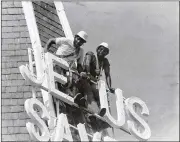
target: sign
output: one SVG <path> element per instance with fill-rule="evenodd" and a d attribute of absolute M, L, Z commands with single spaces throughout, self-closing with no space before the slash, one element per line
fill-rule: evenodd
<path fill-rule="evenodd" d="M 128 128 L 130 132 L 133 136 L 139 140 L 145 141 L 149 139 L 151 135 L 151 131 L 148 124 L 146 122 L 141 116 L 138 115 L 134 109 L 134 104 L 138 104 L 142 110 L 140 115 L 149 115 L 149 110 L 145 103 L 141 99 L 136 97 L 132 97 L 125 99 L 122 94 L 122 90 L 118 88 L 115 90 L 116 102 L 117 116 L 117 120 L 110 114 L 109 109 L 106 89 L 104 81 L 100 80 L 98 83 L 100 102 L 101 109 L 106 107 L 107 111 L 104 117 L 108 124 L 115 128 L 123 128 L 127 121 Z M 63 75 L 64 74 L 59 74 L 53 71 L 53 65 L 55 64 L 59 66 L 69 72 L 69 67 L 66 61 L 57 57 L 50 53 L 45 53 L 45 59 L 47 67 L 46 69 L 46 73 L 48 80 L 48 86 L 43 85 L 43 79 L 36 79 L 28 69 L 27 67 L 20 66 L 20 71 L 24 78 L 29 81 L 32 85 L 37 86 L 48 91 L 50 93 L 55 97 L 71 105 L 75 104 L 74 103 L 74 99 L 67 94 L 60 91 L 55 88 L 55 80 L 63 84 L 69 83 L 68 82 L 67 76 Z M 33 121 L 26 124 L 28 131 L 32 138 L 37 141 L 48 141 L 50 138 L 50 133 L 47 126 L 45 122 L 49 119 L 49 115 L 44 105 L 36 99 L 32 98 L 25 101 L 25 109 L 27 113 L 32 120 Z M 54 134 L 51 140 L 60 141 L 64 140 L 72 141 L 72 137 L 66 115 L 61 113 L 58 117 L 57 126 Z M 88 139 L 84 124 L 78 124 L 77 127 L 82 142 L 83 141 L 87 141 Z M 96 132 L 93 137 L 93 141 L 98 140 L 100 141 L 101 135 L 99 132 Z M 114 139 L 109 137 L 103 137 L 104 141 L 114 141 Z M 40 115 L 33 109 L 37 107 L 40 109 Z M 142 131 L 137 131 L 139 130 L 134 126 L 138 124 L 142 129 Z M 35 126 L 37 126 L 41 134 L 36 130 Z M 70 74 L 72 73 L 67 73 Z"/>

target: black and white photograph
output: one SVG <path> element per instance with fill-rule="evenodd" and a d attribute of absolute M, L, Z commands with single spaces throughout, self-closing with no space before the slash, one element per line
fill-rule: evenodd
<path fill-rule="evenodd" d="M 179 141 L 179 1 L 150 1 L 86 0 L 62 0 L 52 1 L 48 0 L 12 1 L 1 0 L 1 12 L 0 16 L 1 24 L 1 61 L 0 65 L 1 69 L 1 141 L 117 141 Z"/>

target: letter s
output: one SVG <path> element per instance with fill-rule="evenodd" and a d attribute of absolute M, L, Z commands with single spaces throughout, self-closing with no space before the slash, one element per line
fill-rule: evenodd
<path fill-rule="evenodd" d="M 128 116 L 134 120 L 136 122 L 141 123 L 139 124 L 143 127 L 144 131 L 143 132 L 139 132 L 135 127 L 134 123 L 130 120 L 127 121 L 128 126 L 129 130 L 137 139 L 142 140 L 147 140 L 149 139 L 151 135 L 151 131 L 149 126 L 148 125 L 135 111 L 133 107 L 135 104 L 139 104 L 142 109 L 142 110 L 141 114 L 144 115 L 149 115 L 149 111 L 145 103 L 146 102 L 144 102 L 140 99 L 136 97 L 132 97 L 127 99 L 126 98 L 125 103 Z"/>
<path fill-rule="evenodd" d="M 25 109 L 27 113 L 33 122 L 34 123 L 30 122 L 26 123 L 26 127 L 30 135 L 33 139 L 33 140 L 38 141 L 48 141 L 50 138 L 50 134 L 48 128 L 45 123 L 42 119 L 47 120 L 51 117 L 49 116 L 48 112 L 43 104 L 38 100 L 34 98 L 32 98 L 25 101 Z M 39 127 L 40 130 L 40 135 L 38 131 L 36 131 L 35 125 Z M 33 109 L 36 109 L 40 110 L 40 116 L 36 113 L 38 112 Z M 40 117 L 41 115 L 41 119 Z"/>

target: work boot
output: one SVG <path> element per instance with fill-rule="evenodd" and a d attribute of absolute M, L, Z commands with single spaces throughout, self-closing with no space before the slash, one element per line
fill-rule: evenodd
<path fill-rule="evenodd" d="M 96 117 L 94 115 L 90 114 L 88 117 L 90 121 L 90 122 L 95 123 L 96 121 Z"/>
<path fill-rule="evenodd" d="M 98 115 L 102 117 L 106 114 L 106 108 L 102 108 L 99 112 Z"/>
<path fill-rule="evenodd" d="M 83 97 L 82 97 L 79 102 L 79 106 L 80 105 L 84 107 L 87 108 L 87 102 L 85 98 Z"/>
<path fill-rule="evenodd" d="M 80 103 L 80 99 L 84 96 L 80 93 L 77 93 L 75 97 L 74 98 L 74 102 L 78 104 Z"/>

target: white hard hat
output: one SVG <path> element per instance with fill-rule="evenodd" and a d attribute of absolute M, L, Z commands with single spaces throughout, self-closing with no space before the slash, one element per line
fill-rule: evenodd
<path fill-rule="evenodd" d="M 108 44 L 109 43 L 103 42 L 98 46 L 102 46 L 108 49 L 109 49 Z"/>
<path fill-rule="evenodd" d="M 86 32 L 85 31 L 81 31 L 76 34 L 77 35 L 86 41 L 87 41 L 88 36 Z"/>

